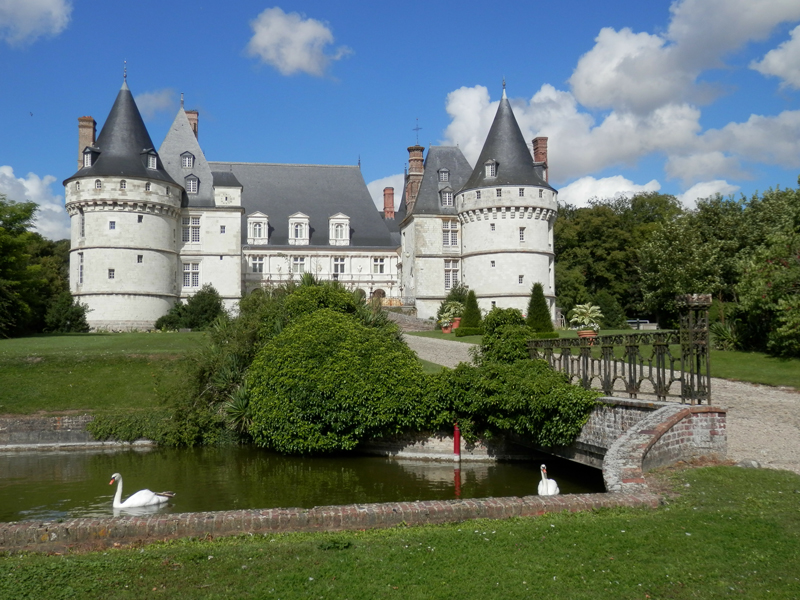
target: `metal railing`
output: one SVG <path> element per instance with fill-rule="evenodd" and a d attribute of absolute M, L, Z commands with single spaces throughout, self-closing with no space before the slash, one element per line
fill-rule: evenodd
<path fill-rule="evenodd" d="M 707 308 L 710 303 L 710 296 L 700 295 L 681 296 L 684 312 L 679 330 L 664 330 L 645 333 L 618 334 L 576 339 L 550 339 L 532 340 L 528 343 L 531 359 L 545 359 L 552 368 L 567 375 L 571 383 L 577 383 L 586 388 L 600 388 L 607 397 L 623 393 L 634 399 L 642 395 L 656 396 L 658 400 L 678 399 L 687 404 L 711 403 L 708 316 Z"/>

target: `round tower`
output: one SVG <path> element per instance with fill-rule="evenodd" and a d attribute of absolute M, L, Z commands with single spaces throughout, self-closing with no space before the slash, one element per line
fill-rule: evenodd
<path fill-rule="evenodd" d="M 519 309 L 525 314 L 533 283 L 542 283 L 553 316 L 555 311 L 553 227 L 557 211 L 557 191 L 546 182 L 546 159 L 535 163 L 522 135 L 504 91 L 498 110 L 477 163 L 470 178 L 455 197 L 462 233 L 461 256 L 464 282 L 475 291 L 482 309 L 489 310 L 493 306 Z"/>
<path fill-rule="evenodd" d="M 94 330 L 128 331 L 135 329 L 150 329 L 158 318 L 167 312 L 177 298 L 177 232 L 183 189 L 166 172 L 155 149 L 127 84 L 124 84 L 96 141 L 87 135 L 87 116 L 78 120 L 81 142 L 79 170 L 64 182 L 66 208 L 71 219 L 70 286 L 75 299 L 89 306 L 87 321 Z"/>

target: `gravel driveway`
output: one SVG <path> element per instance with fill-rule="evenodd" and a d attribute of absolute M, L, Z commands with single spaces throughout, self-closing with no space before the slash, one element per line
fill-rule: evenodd
<path fill-rule="evenodd" d="M 764 467 L 789 470 L 800 474 L 800 393 L 788 388 L 777 388 L 713 378 L 711 387 L 713 404 L 727 409 L 728 457 L 737 462 L 746 459 L 756 460 Z M 454 367 L 460 362 L 470 362 L 469 348 L 472 344 L 406 335 L 405 340 L 421 359 L 449 367 Z"/>

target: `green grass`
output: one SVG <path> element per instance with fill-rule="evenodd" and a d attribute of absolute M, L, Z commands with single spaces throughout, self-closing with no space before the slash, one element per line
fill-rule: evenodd
<path fill-rule="evenodd" d="M 0 558 L 0 597 L 7 598 L 171 598 L 304 598 L 397 599 L 506 598 L 590 599 L 795 598 L 800 597 L 800 510 L 800 477 L 787 472 L 714 467 L 677 474 L 675 484 L 682 494 L 658 509 L 620 509 L 499 521 L 468 521 L 460 524 L 357 532 L 244 536 L 210 541 L 177 541 L 136 548 L 59 556 L 14 553 Z"/>
<path fill-rule="evenodd" d="M 712 376 L 731 380 L 762 384 L 772 386 L 785 386 L 800 390 L 800 359 L 782 359 L 755 352 L 711 351 L 711 368 Z"/>
<path fill-rule="evenodd" d="M 0 414 L 30 414 L 42 411 L 56 414 L 76 411 L 99 412 L 123 409 L 149 409 L 159 405 L 154 386 L 160 378 L 170 379 L 177 376 L 169 367 L 201 340 L 203 334 L 195 333 L 174 334 L 132 333 L 128 334 L 96 334 L 54 335 L 0 340 Z"/>
<path fill-rule="evenodd" d="M 455 333 L 445 334 L 438 330 L 429 330 L 431 331 L 413 332 L 406 332 L 406 335 L 410 335 L 429 338 L 461 342 L 471 344 L 480 344 L 482 336 L 478 335 L 472 336 L 456 337 Z"/>

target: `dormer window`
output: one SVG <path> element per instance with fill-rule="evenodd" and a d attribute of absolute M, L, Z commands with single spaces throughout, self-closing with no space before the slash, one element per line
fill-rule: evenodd
<path fill-rule="evenodd" d="M 450 188 L 446 188 L 440 192 L 441 204 L 444 207 L 451 207 L 454 205 L 453 200 L 453 193 Z"/>
<path fill-rule="evenodd" d="M 182 168 L 187 169 L 191 169 L 194 165 L 195 156 L 188 152 L 186 152 L 181 155 L 181 160 Z"/>
<path fill-rule="evenodd" d="M 188 194 L 197 194 L 199 187 L 199 180 L 195 175 L 191 175 L 185 178 L 185 189 Z"/>
<path fill-rule="evenodd" d="M 157 169 L 157 156 L 154 154 L 149 154 L 147 158 L 147 167 L 154 170 Z"/>
<path fill-rule="evenodd" d="M 247 243 L 253 245 L 268 243 L 268 216 L 260 212 L 256 212 L 249 215 L 247 219 Z"/>
<path fill-rule="evenodd" d="M 439 182 L 449 182 L 449 176 L 450 174 L 448 169 L 441 169 L 438 173 L 439 177 L 438 178 Z"/>
<path fill-rule="evenodd" d="M 289 216 L 289 245 L 308 245 L 310 238 L 309 216 L 299 212 Z"/>
<path fill-rule="evenodd" d="M 498 163 L 493 159 L 491 159 L 485 163 L 485 177 L 497 177 L 497 169 Z"/>
<path fill-rule="evenodd" d="M 91 167 L 92 165 L 92 159 L 91 152 L 88 151 L 84 153 L 83 160 L 83 166 L 84 168 Z"/>
<path fill-rule="evenodd" d="M 349 216 L 345 215 L 341 213 L 337 213 L 329 218 L 329 241 L 330 245 L 345 246 L 350 244 L 350 229 Z"/>

